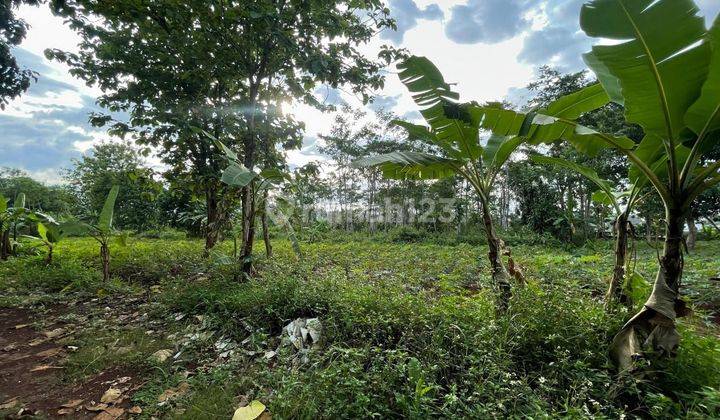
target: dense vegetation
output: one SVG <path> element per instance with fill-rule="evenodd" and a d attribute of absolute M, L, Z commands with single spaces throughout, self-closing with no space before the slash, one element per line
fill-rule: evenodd
<path fill-rule="evenodd" d="M 95 298 L 118 314 L 129 297 L 148 299 L 146 323 L 112 328 L 94 321 L 65 343 L 82 349 L 70 354 L 63 375 L 66 381 L 82 378 L 114 365 L 152 365 L 148 355 L 165 348 L 183 352 L 181 358 L 147 371 L 151 378 L 132 398 L 149 414 L 183 412 L 188 419 L 204 413 L 229 417 L 239 395 L 262 400 L 277 417 L 461 416 L 541 415 L 618 417 L 621 413 L 660 416 L 718 416 L 720 376 L 716 367 L 720 349 L 712 317 L 702 309 L 681 324 L 683 343 L 677 357 L 639 378 L 617 378 L 607 360 L 607 343 L 629 312 L 606 314 L 602 299 L 612 269 L 611 243 L 591 242 L 580 248 L 514 243 L 531 284 L 513 297 L 506 316 L 496 318 L 487 261 L 477 260 L 477 244 L 444 245 L 381 239 L 369 241 L 329 232 L 320 240 L 302 244 L 305 258 L 297 262 L 289 242 L 276 240 L 274 259 L 259 262 L 259 278 L 238 284 L 233 278 L 232 268 L 220 259 L 202 259 L 202 241 L 175 239 L 137 239 L 127 247 L 111 246 L 113 281 L 104 284 L 94 242 L 89 239 L 71 239 L 58 248 L 54 265 L 47 267 L 41 257 L 16 258 L 2 265 L 2 304 L 47 307 L 62 302 L 79 302 Z M 717 243 L 700 241 L 696 253 L 687 258 L 686 288 L 698 306 L 715 307 L 720 301 L 718 286 L 707 281 L 720 270 Z M 267 361 L 263 355 L 279 348 L 281 328 L 297 317 L 320 317 L 323 328 L 323 350 L 302 355 L 282 346 L 277 356 Z M 182 382 L 184 371 L 191 370 L 190 392 L 169 406 L 156 407 L 157 394 Z M 641 245 L 636 266 L 645 276 L 654 272 L 655 250 Z M 223 358 L 215 343 L 230 340 L 237 351 Z M 96 361 L 96 350 L 119 339 Z M 147 340 L 137 339 L 148 329 L 156 330 Z"/>
<path fill-rule="evenodd" d="M 45 399 L 59 415 L 98 411 L 113 418 L 125 415 L 184 417 L 288 418 L 443 417 L 720 417 L 720 282 L 720 160 L 720 18 L 707 26 L 692 0 L 591 0 L 581 8 L 580 29 L 598 42 L 583 58 L 591 71 L 567 74 L 543 66 L 527 87 L 535 96 L 522 108 L 501 102 L 479 103 L 463 96 L 429 59 L 384 45 L 370 58 L 363 53 L 377 32 L 396 25 L 381 0 L 216 2 L 65 0 L 48 2 L 82 38 L 77 52 L 47 50 L 47 57 L 68 65 L 72 74 L 104 91 L 98 101 L 109 113 L 91 115 L 91 122 L 131 141 L 100 143 L 65 171 L 65 186 L 44 186 L 17 169 L 3 169 L 0 175 L 0 320 L 12 334 L 0 363 L 23 380 L 37 371 L 50 386 Z M 418 119 L 323 103 L 317 89 L 347 88 L 367 102 L 384 81 L 391 63 L 417 106 Z M 285 152 L 300 147 L 305 125 L 282 106 L 293 101 L 335 113 L 333 128 L 320 136 L 319 150 L 333 161 L 291 168 Z M 19 69 L 8 52 L 10 82 L 0 79 L 0 106 L 25 91 L 32 75 Z M 18 44 L 27 28 L 11 14 L 15 1 L 4 4 L 3 44 Z M 26 410 L 16 395 L 0 405 L 18 416 L 44 414 Z M 145 166 L 144 157 L 153 152 L 163 160 L 162 173 Z M 69 402 L 60 387 L 89 392 Z M 11 384 L 0 377 L 0 391 L 6 393 Z M 18 388 L 23 399 L 35 394 Z M 254 241 L 262 233 L 264 250 Z"/>

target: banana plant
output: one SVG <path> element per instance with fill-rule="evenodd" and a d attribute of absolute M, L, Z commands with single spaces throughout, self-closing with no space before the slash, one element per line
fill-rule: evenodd
<path fill-rule="evenodd" d="M 65 222 L 60 225 L 60 235 L 88 235 L 95 239 L 100 245 L 100 254 L 102 265 L 103 281 L 107 282 L 110 278 L 110 272 L 109 268 L 110 260 L 110 254 L 109 245 L 112 239 L 116 238 L 117 242 L 122 246 L 126 245 L 126 236 L 123 234 L 117 235 L 113 227 L 114 209 L 119 190 L 119 186 L 115 185 L 110 189 L 96 223 L 92 224 L 79 221 L 71 221 Z"/>
<path fill-rule="evenodd" d="M 251 171 L 243 165 L 235 152 L 228 148 L 225 144 L 206 133 L 209 137 L 213 138 L 217 145 L 222 151 L 229 164 L 222 172 L 221 181 L 228 185 L 240 188 L 252 185 L 252 192 L 254 196 L 253 207 L 250 212 L 251 217 L 260 217 L 262 221 L 268 258 L 272 255 L 272 248 L 269 242 L 269 236 L 267 220 L 268 216 L 276 224 L 281 226 L 286 230 L 294 251 L 298 257 L 302 257 L 299 243 L 289 219 L 278 205 L 272 205 L 269 200 L 269 192 L 277 186 L 291 180 L 289 175 L 277 168 L 266 168 L 259 172 Z M 244 234 L 240 260 L 243 273 L 248 277 L 252 272 L 252 246 L 254 234 L 254 223 L 245 223 L 245 214 L 242 219 L 246 226 L 251 226 L 250 231 Z M 288 205 L 283 197 L 278 196 L 275 201 Z"/>
<path fill-rule="evenodd" d="M 17 243 L 17 234 L 18 230 L 23 224 L 29 212 L 25 207 L 25 193 L 18 193 L 11 207 L 8 200 L 0 193 L 0 260 L 6 260 L 12 254 L 16 253 Z"/>
<path fill-rule="evenodd" d="M 434 64 L 424 57 L 413 56 L 398 65 L 401 80 L 411 93 L 428 126 L 412 124 L 402 121 L 393 121 L 397 125 L 404 128 L 410 137 L 421 140 L 438 153 L 404 152 L 400 151 L 363 158 L 353 162 L 356 167 L 379 167 L 386 178 L 397 179 L 439 179 L 456 176 L 465 178 L 478 196 L 481 204 L 483 224 L 489 247 L 488 257 L 491 265 L 493 283 L 497 291 L 497 306 L 501 311 L 507 307 L 511 294 L 510 275 L 502 260 L 503 243 L 497 234 L 491 215 L 490 196 L 501 169 L 523 140 L 518 136 L 493 135 L 483 136 L 487 131 L 467 111 L 479 105 L 475 103 L 458 103 L 459 95 L 451 90 Z M 490 106 L 501 110 L 499 103 Z M 487 143 L 483 145 L 483 138 L 487 138 Z"/>
<path fill-rule="evenodd" d="M 581 8 L 580 25 L 586 35 L 604 40 L 583 57 L 600 82 L 561 99 L 546 109 L 521 114 L 506 109 L 502 116 L 494 109 L 480 107 L 470 112 L 496 133 L 521 135 L 530 142 L 545 143 L 557 140 L 568 141 L 581 151 L 592 153 L 604 147 L 614 148 L 625 156 L 631 165 L 630 178 L 645 177 L 659 195 L 665 207 L 665 240 L 653 289 L 642 310 L 629 320 L 614 338 L 611 347 L 611 357 L 621 370 L 634 368 L 633 360 L 650 353 L 663 357 L 675 354 L 680 340 L 675 321 L 689 312 L 680 292 L 683 269 L 683 226 L 694 200 L 702 193 L 720 183 L 720 161 L 702 164 L 702 159 L 720 140 L 720 17 L 708 30 L 696 4 L 691 0 L 592 0 Z M 626 121 L 641 125 L 646 135 L 638 145 L 629 139 L 594 131 L 577 123 L 578 111 L 601 106 L 610 101 L 624 105 Z M 510 126 L 502 122 L 519 120 L 530 123 L 520 126 Z M 610 45 L 608 39 L 616 42 Z"/>
<path fill-rule="evenodd" d="M 633 307 L 634 299 L 644 287 L 647 282 L 641 275 L 630 268 L 630 260 L 627 256 L 629 244 L 629 237 L 632 232 L 632 227 L 629 219 L 632 211 L 648 194 L 642 195 L 646 178 L 632 184 L 628 191 L 618 191 L 613 188 L 611 181 L 601 178 L 594 169 L 565 159 L 540 155 L 532 155 L 531 160 L 540 164 L 555 166 L 572 171 L 584 177 L 595 184 L 599 189 L 593 193 L 592 198 L 598 204 L 611 206 L 614 211 L 613 222 L 615 239 L 614 250 L 615 258 L 613 272 L 606 296 L 606 308 L 611 309 L 615 303 L 621 303 L 629 308 Z"/>
<path fill-rule="evenodd" d="M 31 239 L 40 241 L 48 250 L 45 260 L 46 265 L 52 264 L 55 245 L 59 242 L 62 236 L 61 233 L 60 225 L 55 222 L 52 218 L 45 216 L 43 221 L 37 221 L 36 228 L 39 236 L 33 236 L 27 235 L 24 237 Z"/>

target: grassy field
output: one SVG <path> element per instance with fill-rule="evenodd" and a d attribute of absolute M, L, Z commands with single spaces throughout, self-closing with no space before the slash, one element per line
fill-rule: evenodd
<path fill-rule="evenodd" d="M 0 308 L 19 308 L 34 315 L 32 327 L 40 332 L 60 322 L 68 332 L 58 343 L 64 348 L 49 379 L 54 387 L 76 387 L 109 372 L 132 377 L 123 407 L 141 407 L 140 417 L 229 418 L 238 406 L 260 399 L 275 418 L 500 417 L 601 417 L 636 416 L 720 417 L 720 333 L 714 312 L 720 305 L 720 282 L 708 280 L 720 274 L 720 242 L 701 242 L 685 262 L 684 291 L 694 302 L 694 315 L 680 322 L 682 341 L 678 355 L 642 377 L 616 376 L 606 357 L 609 340 L 631 313 L 621 312 L 610 315 L 603 310 L 603 296 L 611 268 L 611 243 L 599 242 L 572 248 L 517 245 L 512 249 L 530 284 L 517 288 L 507 315 L 496 316 L 484 247 L 464 244 L 449 246 L 420 243 L 404 244 L 354 240 L 302 243 L 303 259 L 296 258 L 288 242 L 276 240 L 273 260 L 259 259 L 257 278 L 243 282 L 234 280 L 234 267 L 224 256 L 233 246 L 226 242 L 209 259 L 203 260 L 201 241 L 132 239 L 127 247 L 112 246 L 112 282 L 102 284 L 97 246 L 91 239 L 72 239 L 59 244 L 53 265 L 46 268 L 42 256 L 25 255 L 0 264 Z M 299 351 L 282 339 L 283 327 L 298 318 L 317 318 L 323 327 L 319 344 Z M 649 279 L 654 276 L 657 252 L 647 244 L 640 244 L 635 265 Z M 150 356 L 158 351 L 169 350 L 167 360 Z"/>

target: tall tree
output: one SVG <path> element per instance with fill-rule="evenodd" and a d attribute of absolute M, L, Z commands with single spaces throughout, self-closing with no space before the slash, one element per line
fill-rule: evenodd
<path fill-rule="evenodd" d="M 26 36 L 28 25 L 24 20 L 15 16 L 15 9 L 22 4 L 36 5 L 40 4 L 42 0 L 1 0 L 0 5 L 0 109 L 4 109 L 9 101 L 19 96 L 29 88 L 31 81 L 37 79 L 37 73 L 29 69 L 21 68 L 12 54 L 11 48 L 20 44 Z"/>
<path fill-rule="evenodd" d="M 193 127 L 202 129 L 240 153 L 245 166 L 251 170 L 258 162 L 260 119 L 270 100 L 288 102 L 294 97 L 319 105 L 310 93 L 318 82 L 336 87 L 347 82 L 357 94 L 382 85 L 381 63 L 364 58 L 356 46 L 366 42 L 380 29 L 393 24 L 380 0 L 338 1 L 265 0 L 250 2 L 235 0 L 207 0 L 139 2 L 132 0 L 106 2 L 91 0 L 71 0 L 61 9 L 84 39 L 78 55 L 54 51 L 50 55 L 71 65 L 72 73 L 92 84 L 98 84 L 106 93 L 100 97 L 100 104 L 130 113 L 129 123 L 115 122 L 111 128 L 120 132 L 133 131 L 141 143 L 158 146 L 174 177 L 181 177 L 193 186 L 196 194 L 205 196 L 207 215 L 206 249 L 211 248 L 217 240 L 220 227 L 226 220 L 237 194 L 219 181 L 224 159 L 212 140 Z M 254 224 L 252 194 L 250 185 L 241 192 L 244 215 L 244 242 L 242 258 L 247 259 L 252 249 Z M 110 123 L 109 117 L 95 118 L 97 123 Z"/>
<path fill-rule="evenodd" d="M 66 171 L 65 178 L 73 189 L 83 209 L 92 214 L 99 214 L 104 205 L 108 191 L 114 186 L 119 186 L 118 204 L 114 211 L 114 225 L 120 229 L 144 230 L 158 227 L 158 209 L 154 199 L 162 190 L 162 185 L 153 178 L 154 174 L 152 170 L 144 166 L 143 159 L 139 151 L 130 143 L 98 143 L 83 157 L 74 161 L 74 166 Z"/>

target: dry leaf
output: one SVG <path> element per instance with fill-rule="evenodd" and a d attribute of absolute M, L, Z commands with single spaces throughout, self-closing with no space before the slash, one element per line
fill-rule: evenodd
<path fill-rule="evenodd" d="M 49 339 L 37 338 L 28 343 L 28 345 L 32 347 L 45 343 Z"/>
<path fill-rule="evenodd" d="M 62 369 L 64 368 L 60 366 L 44 365 L 39 365 L 30 370 L 30 372 L 44 371 L 50 369 Z"/>
<path fill-rule="evenodd" d="M 248 406 L 237 408 L 231 420 L 254 420 L 258 418 L 266 409 L 265 405 L 261 402 L 257 400 L 254 400 L 247 405 Z"/>
<path fill-rule="evenodd" d="M 43 333 L 46 337 L 50 339 L 55 338 L 65 333 L 65 329 L 62 328 L 58 328 L 51 331 L 48 331 Z"/>
<path fill-rule="evenodd" d="M 151 359 L 157 362 L 157 363 L 161 363 L 165 362 L 168 358 L 172 356 L 173 354 L 172 350 L 168 349 L 163 349 L 157 351 L 151 355 Z"/>
<path fill-rule="evenodd" d="M 17 345 L 16 343 L 12 343 L 4 347 L 3 348 L 2 350 L 6 352 L 9 352 L 14 350 L 17 349 Z"/>
<path fill-rule="evenodd" d="M 74 408 L 80 405 L 85 400 L 79 399 L 75 399 L 77 400 L 71 400 L 61 406 L 61 407 L 70 408 Z"/>
<path fill-rule="evenodd" d="M 47 358 L 55 356 L 64 350 L 61 348 L 52 348 L 38 353 L 37 352 L 36 356 L 39 357 Z"/>
<path fill-rule="evenodd" d="M 158 398 L 158 402 L 164 402 L 187 393 L 189 389 L 189 384 L 186 382 L 181 382 L 178 387 L 165 390 Z"/>
<path fill-rule="evenodd" d="M 73 408 L 62 408 L 61 410 L 60 408 L 57 412 L 58 415 L 64 415 L 74 413 L 75 409 Z"/>
<path fill-rule="evenodd" d="M 29 326 L 31 324 L 18 324 L 17 326 L 16 324 L 14 328 L 17 329 L 15 330 L 25 328 Z"/>
<path fill-rule="evenodd" d="M 137 406 L 134 406 L 127 410 L 128 413 L 133 414 L 141 414 L 142 412 L 142 411 L 141 407 Z"/>
<path fill-rule="evenodd" d="M 98 411 L 102 411 L 108 407 L 108 405 L 106 404 L 95 404 L 93 405 L 85 405 L 85 407 L 84 408 L 89 411 L 97 412 Z"/>
<path fill-rule="evenodd" d="M 19 402 L 16 397 L 14 397 L 9 400 L 6 401 L 1 404 L 0 405 L 0 410 L 3 410 L 12 408 L 16 406 Z"/>
<path fill-rule="evenodd" d="M 114 403 L 122 396 L 122 392 L 120 389 L 111 387 L 102 395 L 101 399 L 101 403 L 113 404 Z"/>
<path fill-rule="evenodd" d="M 110 407 L 105 409 L 105 410 L 94 417 L 93 420 L 113 420 L 117 419 L 122 416 L 125 412 L 124 408 L 114 407 Z"/>

